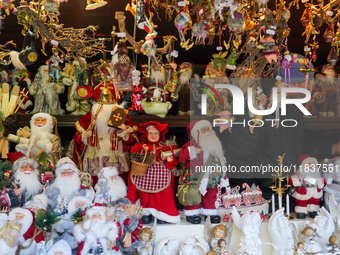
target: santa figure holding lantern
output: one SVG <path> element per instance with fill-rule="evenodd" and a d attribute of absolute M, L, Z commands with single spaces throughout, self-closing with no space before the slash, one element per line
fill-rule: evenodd
<path fill-rule="evenodd" d="M 157 218 L 158 223 L 180 223 L 180 216 L 175 203 L 175 180 L 171 169 L 175 168 L 179 161 L 170 153 L 170 155 L 164 157 L 164 152 L 174 151 L 178 147 L 164 144 L 166 141 L 165 136 L 168 131 L 168 124 L 161 124 L 155 121 L 151 121 L 138 126 L 138 131 L 142 134 L 141 136 L 142 144 L 137 143 L 132 147 L 130 152 L 132 158 L 134 153 L 147 154 L 147 156 L 155 156 L 155 161 L 149 166 L 144 174 L 137 174 L 132 170 L 129 177 L 128 184 L 128 193 L 126 197 L 134 204 L 139 198 L 140 204 L 143 208 L 142 215 L 143 215 L 142 219 L 143 223 L 147 224 L 151 222 L 153 217 Z"/>

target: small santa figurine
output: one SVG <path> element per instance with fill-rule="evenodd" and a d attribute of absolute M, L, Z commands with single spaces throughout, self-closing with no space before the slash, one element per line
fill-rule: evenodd
<path fill-rule="evenodd" d="M 28 209 L 20 208 L 15 208 L 9 212 L 8 220 L 12 221 L 22 226 L 21 229 L 20 234 L 16 240 L 18 246 L 20 250 L 19 255 L 26 255 L 36 254 L 37 244 L 44 240 L 44 236 L 42 232 L 35 228 L 34 225 L 35 213 Z M 1 250 L 8 248 L 2 246 Z"/>
<path fill-rule="evenodd" d="M 109 121 L 114 120 L 120 121 L 126 115 L 122 112 L 117 111 L 124 111 L 121 106 L 116 103 L 120 99 L 116 95 L 116 90 L 110 87 L 99 87 L 94 91 L 94 97 L 97 102 L 92 107 L 91 111 L 77 121 L 75 125 L 77 133 L 74 137 L 74 146 L 73 161 L 85 172 L 90 173 L 95 183 L 100 169 L 111 166 L 116 167 L 119 173 L 128 172 L 130 167 L 129 152 L 130 147 L 138 138 L 135 134 L 137 127 L 128 114 L 123 123 L 119 123 L 119 127 L 109 126 Z"/>
<path fill-rule="evenodd" d="M 179 157 L 179 162 L 186 162 L 186 168 L 191 175 L 191 178 L 196 180 L 201 179 L 199 188 L 202 198 L 201 204 L 190 206 L 184 206 L 184 212 L 187 221 L 193 224 L 198 224 L 202 221 L 199 215 L 201 211 L 204 216 L 210 215 L 211 223 L 220 223 L 221 218 L 217 213 L 216 198 L 217 193 L 218 195 L 218 184 L 222 187 L 229 187 L 229 181 L 224 171 L 216 171 L 212 172 L 206 167 L 217 166 L 222 170 L 226 163 L 221 142 L 212 129 L 212 125 L 208 120 L 192 121 L 187 128 L 189 139 L 193 138 L 182 147 Z"/>
<path fill-rule="evenodd" d="M 57 242 L 48 250 L 47 255 L 72 255 L 72 251 L 68 243 L 64 240 L 61 240 Z"/>
<path fill-rule="evenodd" d="M 33 159 L 26 156 L 20 152 L 16 152 L 14 153 L 8 153 L 7 155 L 9 160 L 13 163 L 12 170 L 12 179 L 11 184 L 6 187 L 2 192 L 0 196 L 0 203 L 5 207 L 23 206 L 31 196 L 33 197 L 41 193 L 43 189 L 43 185 L 40 183 L 39 179 L 38 162 Z"/>
<path fill-rule="evenodd" d="M 79 170 L 72 160 L 68 157 L 64 157 L 57 162 L 55 171 L 56 177 L 54 181 L 51 185 L 46 188 L 45 193 L 48 198 L 48 203 L 52 209 L 61 213 L 66 212 L 67 206 L 69 202 L 73 197 L 78 196 L 84 196 L 88 198 L 92 201 L 94 197 L 94 191 L 92 187 L 88 189 L 81 189 L 81 181 L 78 175 Z"/>
<path fill-rule="evenodd" d="M 122 177 L 119 176 L 118 170 L 114 167 L 106 167 L 101 170 L 102 172 L 103 170 L 103 176 L 106 178 L 107 182 L 107 186 L 110 190 L 109 193 L 112 202 L 127 195 L 127 187 Z M 97 192 L 95 193 L 100 192 L 100 188 L 98 182 L 95 186 L 95 190 Z"/>
<path fill-rule="evenodd" d="M 121 236 L 121 227 L 119 222 L 111 221 L 107 221 L 105 217 L 105 212 L 106 208 L 101 204 L 95 204 L 92 208 L 87 210 L 85 216 L 85 220 L 81 224 L 77 224 L 73 229 L 73 234 L 80 247 L 78 251 L 77 255 L 98 254 L 122 254 L 117 247 L 116 242 Z"/>
<path fill-rule="evenodd" d="M 323 189 L 326 184 L 320 173 L 317 168 L 318 163 L 317 159 L 308 155 L 301 155 L 299 158 L 300 166 L 299 171 L 293 174 L 289 179 L 289 184 L 293 187 L 295 191 L 292 196 L 293 196 L 297 204 L 295 207 L 295 211 L 298 219 L 305 219 L 308 212 L 309 213 L 309 217 L 314 218 L 319 210 L 319 203 L 321 198 L 323 194 Z"/>
<path fill-rule="evenodd" d="M 180 223 L 180 216 L 176 206 L 174 192 L 175 194 L 175 181 L 174 176 L 171 170 L 177 166 L 178 161 L 174 156 L 170 156 L 163 160 L 161 158 L 161 152 L 170 151 L 177 148 L 177 146 L 167 146 L 165 136 L 168 131 L 168 124 L 161 124 L 155 121 L 150 121 L 146 123 L 138 125 L 138 131 L 142 134 L 141 136 L 142 144 L 136 143 L 131 149 L 131 154 L 136 152 L 141 153 L 145 152 L 156 157 L 155 162 L 148 167 L 144 176 L 138 176 L 131 173 L 128 180 L 128 193 L 126 197 L 134 204 L 140 198 L 140 204 L 143 208 L 142 215 L 143 215 L 142 220 L 145 224 L 151 223 L 153 217 L 157 218 L 157 223 L 162 223 L 166 222 L 173 223 Z"/>
<path fill-rule="evenodd" d="M 32 198 L 33 199 L 28 201 L 24 204 L 23 208 L 26 208 L 34 212 L 35 213 L 37 213 L 38 210 L 42 210 L 46 211 L 48 204 L 48 200 L 47 196 L 43 193 L 42 194 L 36 195 Z"/>
<path fill-rule="evenodd" d="M 17 143 L 16 147 L 16 151 L 19 151 L 26 155 L 38 160 L 39 156 L 42 152 L 45 152 L 51 156 L 50 164 L 54 165 L 60 158 L 60 148 L 61 148 L 59 139 L 57 135 L 53 133 L 53 128 L 56 123 L 55 118 L 50 115 L 46 113 L 38 113 L 33 115 L 30 122 L 31 130 L 31 135 L 29 139 L 24 139 L 10 133 L 7 137 L 9 141 Z"/>

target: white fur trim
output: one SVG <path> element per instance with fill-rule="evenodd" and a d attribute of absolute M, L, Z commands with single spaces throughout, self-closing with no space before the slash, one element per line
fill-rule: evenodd
<path fill-rule="evenodd" d="M 171 223 L 180 223 L 180 215 L 175 216 L 171 216 L 160 211 L 155 210 L 157 209 L 151 208 L 143 208 L 142 215 L 148 215 L 152 214 L 155 218 Z"/>
<path fill-rule="evenodd" d="M 39 201 L 41 200 L 29 200 L 31 201 L 27 201 L 24 205 L 23 208 L 28 208 L 33 207 L 37 209 L 38 210 L 42 209 L 45 210 L 46 210 L 47 206 L 46 206 Z"/>
<path fill-rule="evenodd" d="M 24 110 L 26 110 L 28 107 L 33 105 L 32 101 L 31 100 L 27 100 L 29 101 L 26 101 L 26 103 L 21 105 L 20 108 Z"/>
<path fill-rule="evenodd" d="M 186 210 L 184 209 L 183 211 L 185 216 L 193 216 L 201 214 L 201 209 Z"/>
<path fill-rule="evenodd" d="M 81 196 L 75 196 L 77 197 L 73 197 L 68 204 L 68 214 L 71 215 L 77 210 L 75 207 L 75 203 L 78 201 L 84 201 L 86 205 L 85 206 L 85 207 L 90 206 L 92 205 L 92 201 L 89 199 L 85 197 Z"/>
<path fill-rule="evenodd" d="M 20 253 L 18 254 L 21 255 L 29 255 L 36 254 L 36 249 L 37 245 L 36 241 L 33 241 L 30 247 L 26 249 L 21 249 Z M 22 245 L 23 247 L 24 245 L 24 247 L 29 245 L 31 241 L 31 239 L 27 239 Z"/>
<path fill-rule="evenodd" d="M 36 169 L 40 166 L 39 165 L 38 162 L 32 158 L 22 156 L 24 157 L 22 157 L 18 159 L 13 163 L 12 170 L 12 175 L 23 166 L 29 164 L 31 164 L 35 170 Z"/>
<path fill-rule="evenodd" d="M 312 204 L 308 204 L 307 207 L 307 211 L 310 212 L 318 212 L 320 208 L 319 205 Z"/>
<path fill-rule="evenodd" d="M 20 213 L 24 215 L 24 219 L 22 220 L 25 222 L 19 222 L 23 224 L 23 226 L 21 230 L 21 234 L 19 235 L 24 235 L 28 230 L 31 226 L 33 222 L 33 216 L 30 210 L 23 208 L 15 208 L 9 212 L 9 215 L 8 220 L 10 220 L 15 221 L 16 213 Z"/>
<path fill-rule="evenodd" d="M 298 213 L 303 213 L 307 214 L 307 207 L 305 207 L 295 206 L 295 212 Z"/>
<path fill-rule="evenodd" d="M 46 113 L 38 113 L 34 114 L 31 118 L 30 123 L 31 127 L 33 126 L 36 119 L 38 118 L 42 118 L 46 119 L 46 126 L 47 124 L 50 128 L 50 132 L 52 133 L 54 124 L 53 121 L 53 119 L 51 115 Z"/>
<path fill-rule="evenodd" d="M 60 159 L 59 159 L 56 165 L 56 168 L 58 168 L 64 164 L 73 164 L 76 168 L 76 164 L 68 157 L 64 157 Z"/>
<path fill-rule="evenodd" d="M 63 252 L 63 255 L 72 255 L 72 252 L 70 247 L 68 243 L 64 240 L 59 240 L 61 241 L 56 242 L 48 251 L 47 255 L 54 255 L 54 252 L 61 251 Z"/>
<path fill-rule="evenodd" d="M 45 149 L 46 153 L 50 153 L 52 151 L 53 145 L 51 142 L 48 142 L 45 147 Z"/>
<path fill-rule="evenodd" d="M 197 140 L 197 135 L 199 130 L 204 127 L 210 127 L 211 130 L 212 128 L 212 124 L 207 120 L 201 120 L 196 123 L 195 124 L 190 131 L 191 132 L 191 136 L 196 140 Z"/>
<path fill-rule="evenodd" d="M 104 206 L 95 206 L 91 208 L 87 210 L 86 209 L 86 214 L 91 216 L 97 213 L 100 213 L 104 221 L 105 219 L 105 213 L 106 207 Z"/>
<path fill-rule="evenodd" d="M 322 189 L 320 192 L 318 192 L 316 187 L 312 187 L 314 188 L 307 188 L 307 195 L 309 195 L 311 197 L 318 199 L 322 197 L 323 193 Z"/>
<path fill-rule="evenodd" d="M 293 186 L 296 187 L 302 186 L 300 185 L 302 184 L 298 177 L 298 175 L 293 175 L 291 178 Z"/>
<path fill-rule="evenodd" d="M 218 214 L 217 209 L 206 209 L 202 208 L 202 214 L 205 215 L 217 215 Z"/>
<path fill-rule="evenodd" d="M 188 148 L 190 159 L 188 160 L 193 160 L 197 158 L 196 150 L 194 146 L 189 146 Z"/>
<path fill-rule="evenodd" d="M 118 171 L 116 167 L 105 167 L 100 170 L 103 170 L 103 174 L 106 179 L 110 179 L 113 176 L 118 176 L 119 172 L 118 174 Z M 99 170 L 98 176 L 100 179 L 100 172 Z"/>
<path fill-rule="evenodd" d="M 318 164 L 318 160 L 316 158 L 312 157 L 309 157 L 305 159 L 301 162 L 301 166 L 303 166 L 307 164 L 311 164 L 310 163 L 317 165 Z"/>
<path fill-rule="evenodd" d="M 48 204 L 48 199 L 46 195 L 44 194 L 37 194 L 39 195 L 35 195 L 33 198 L 33 200 L 40 200 L 40 201 L 45 207 L 46 209 Z"/>

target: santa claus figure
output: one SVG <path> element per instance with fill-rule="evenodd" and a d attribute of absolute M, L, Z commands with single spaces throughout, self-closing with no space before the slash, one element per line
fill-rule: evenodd
<path fill-rule="evenodd" d="M 116 91 L 112 88 L 113 94 L 108 86 L 95 90 L 94 98 L 98 101 L 87 114 L 78 120 L 75 125 L 77 133 L 74 137 L 74 146 L 73 161 L 84 171 L 90 174 L 96 182 L 98 171 L 104 167 L 112 166 L 116 167 L 119 173 L 128 172 L 130 163 L 128 150 L 137 138 L 135 134 L 137 128 L 129 115 L 124 115 L 120 110 L 124 111 L 117 103 Z M 118 123 L 118 127 L 109 126 L 109 121 L 119 121 L 126 116 L 124 123 Z M 117 109 L 117 113 L 112 111 Z M 99 96 L 99 91 L 101 91 Z"/>
<path fill-rule="evenodd" d="M 71 249 L 69 245 L 66 241 L 62 240 L 61 240 L 57 242 L 48 250 L 47 255 L 72 255 L 72 253 Z"/>
<path fill-rule="evenodd" d="M 323 194 L 323 189 L 326 184 L 320 173 L 317 169 L 317 165 L 318 163 L 317 159 L 308 155 L 301 155 L 299 158 L 300 163 L 300 167 L 298 171 L 292 175 L 289 179 L 289 183 L 293 188 L 293 196 L 297 204 L 295 207 L 295 211 L 298 219 L 305 219 L 308 212 L 309 213 L 309 217 L 314 218 L 319 210 L 319 205 L 320 199 Z"/>
<path fill-rule="evenodd" d="M 33 115 L 30 122 L 31 130 L 31 134 L 30 139 L 24 139 L 12 134 L 8 135 L 8 140 L 12 142 L 19 143 L 16 146 L 16 151 L 19 151 L 26 155 L 31 157 L 37 160 L 42 152 L 45 152 L 51 156 L 51 164 L 53 165 L 59 160 L 60 156 L 60 148 L 61 148 L 59 139 L 57 135 L 53 133 L 53 128 L 56 123 L 55 122 L 52 116 L 46 113 L 38 113 Z"/>
<path fill-rule="evenodd" d="M 44 194 L 38 194 L 40 195 L 36 195 L 32 198 L 33 199 L 28 201 L 24 204 L 23 208 L 26 208 L 34 212 L 35 213 L 37 213 L 38 210 L 46 210 L 47 208 L 48 203 L 48 199 L 46 195 Z"/>
<path fill-rule="evenodd" d="M 118 170 L 114 167 L 106 167 L 101 170 L 103 174 L 103 176 L 107 181 L 107 185 L 105 186 L 109 188 L 109 192 L 110 199 L 112 202 L 127 195 L 127 187 L 122 177 L 119 176 Z M 100 187 L 98 183 L 95 186 L 96 195 L 100 191 Z"/>
<path fill-rule="evenodd" d="M 0 203 L 5 207 L 23 206 L 29 198 L 41 193 L 43 189 L 43 185 L 40 183 L 39 179 L 38 162 L 31 158 L 27 157 L 20 152 L 14 153 L 8 153 L 9 160 L 13 163 L 12 172 L 13 179 L 10 185 L 5 188 L 2 192 L 0 196 Z"/>
<path fill-rule="evenodd" d="M 100 204 L 96 204 L 91 208 L 86 211 L 85 219 L 82 223 L 75 226 L 73 230 L 74 236 L 77 242 L 81 244 L 77 255 L 98 254 L 122 254 L 117 247 L 116 242 L 121 236 L 121 227 L 119 222 L 111 221 L 107 221 L 105 217 L 106 216 L 105 211 L 106 210 L 104 206 Z"/>
<path fill-rule="evenodd" d="M 138 176 L 131 173 L 130 174 L 128 182 L 128 192 L 127 197 L 132 203 L 136 203 L 139 198 L 140 204 L 143 208 L 142 215 L 143 215 L 142 220 L 145 224 L 151 223 L 153 217 L 157 218 L 159 224 L 164 222 L 175 223 L 180 223 L 180 216 L 176 206 L 174 192 L 175 194 L 175 183 L 174 176 L 171 170 L 177 166 L 178 160 L 171 155 L 164 160 L 161 159 L 161 152 L 170 151 L 177 148 L 177 146 L 167 146 L 165 143 L 165 136 L 168 131 L 168 124 L 161 124 L 155 121 L 151 121 L 138 126 L 138 130 L 141 134 L 142 144 L 135 144 L 131 149 L 131 154 L 136 152 L 141 153 L 145 150 L 149 155 L 153 155 L 156 157 L 155 162 L 148 167 L 144 176 Z"/>
<path fill-rule="evenodd" d="M 324 196 L 325 206 L 328 211 L 329 209 L 329 203 L 331 195 L 334 194 L 334 198 L 337 203 L 339 203 L 340 201 L 340 172 L 338 171 L 332 171 L 330 166 L 328 171 L 324 173 L 323 172 L 323 177 L 326 182 L 327 186 L 324 189 Z M 336 169 L 340 169 L 340 158 L 338 157 L 334 162 L 334 166 L 332 166 Z"/>
<path fill-rule="evenodd" d="M 189 139 L 193 138 L 182 147 L 179 158 L 179 162 L 186 162 L 186 168 L 191 175 L 190 177 L 194 180 L 201 180 L 199 188 L 202 200 L 201 204 L 190 206 L 184 206 L 184 213 L 188 222 L 195 224 L 199 224 L 201 221 L 199 214 L 210 215 L 211 223 L 219 223 L 221 218 L 217 215 L 216 196 L 218 192 L 218 183 L 222 187 L 229 187 L 229 181 L 224 171 L 209 171 L 210 167 L 220 167 L 222 170 L 226 162 L 223 153 L 222 145 L 219 139 L 213 130 L 210 122 L 206 120 L 192 121 L 187 128 Z"/>
<path fill-rule="evenodd" d="M 141 106 L 142 96 L 142 85 L 140 82 L 140 77 L 141 73 L 139 70 L 135 70 L 132 72 L 133 90 L 131 97 L 131 100 L 132 104 L 130 108 L 129 106 L 129 110 L 138 111 L 143 111 L 143 107 Z"/>
<path fill-rule="evenodd" d="M 26 255 L 36 254 L 37 244 L 44 240 L 43 233 L 38 230 L 34 226 L 35 213 L 27 209 L 21 208 L 15 208 L 9 212 L 8 220 L 12 221 L 21 226 L 20 234 L 16 240 L 20 255 Z M 1 250 L 6 249 L 5 245 L 1 246 Z"/>
<path fill-rule="evenodd" d="M 81 189 L 81 181 L 78 175 L 79 170 L 71 159 L 67 157 L 64 157 L 57 162 L 55 171 L 56 177 L 52 185 L 46 188 L 45 193 L 48 198 L 48 203 L 54 211 L 61 213 L 67 212 L 67 207 L 69 202 L 73 197 L 78 196 L 84 196 L 88 198 L 92 201 L 94 197 L 94 191 L 92 187 L 88 189 Z"/>

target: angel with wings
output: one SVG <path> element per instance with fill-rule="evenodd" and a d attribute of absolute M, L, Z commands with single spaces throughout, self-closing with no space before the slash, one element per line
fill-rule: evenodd
<path fill-rule="evenodd" d="M 231 239 L 231 235 L 233 226 L 231 221 L 229 221 L 227 225 L 221 224 L 217 225 L 213 228 L 210 220 L 210 216 L 208 216 L 205 222 L 204 233 L 205 240 L 209 243 L 211 248 L 217 252 L 217 254 L 223 254 L 224 251 L 227 250 Z"/>
<path fill-rule="evenodd" d="M 138 235 L 139 240 L 141 241 L 141 245 L 137 247 L 137 251 L 139 255 L 152 255 L 153 253 L 153 249 L 155 241 L 156 236 L 157 220 L 155 217 L 154 223 L 151 229 L 148 227 L 141 229 L 141 230 Z"/>

